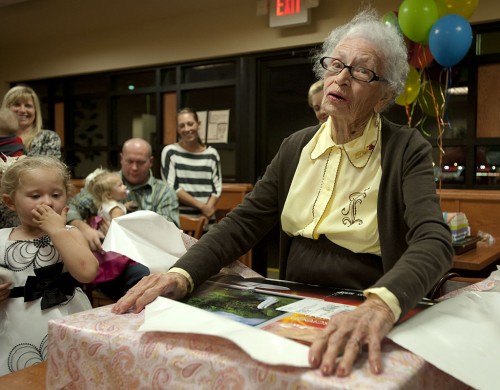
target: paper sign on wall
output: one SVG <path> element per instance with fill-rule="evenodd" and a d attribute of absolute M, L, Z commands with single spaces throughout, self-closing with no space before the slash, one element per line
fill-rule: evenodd
<path fill-rule="evenodd" d="M 206 139 L 207 143 L 228 143 L 229 115 L 229 110 L 219 110 L 217 111 L 208 111 L 207 133 L 207 137 Z"/>

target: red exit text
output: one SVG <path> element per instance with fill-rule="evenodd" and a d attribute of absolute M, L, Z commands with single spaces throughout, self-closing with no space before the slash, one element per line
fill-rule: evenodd
<path fill-rule="evenodd" d="M 301 0 L 276 0 L 276 16 L 285 16 L 295 14 L 299 14 L 300 12 Z"/>

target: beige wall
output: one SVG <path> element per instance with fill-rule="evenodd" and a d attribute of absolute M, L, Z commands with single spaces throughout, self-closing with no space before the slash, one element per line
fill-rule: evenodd
<path fill-rule="evenodd" d="M 0 64 L 0 93 L 5 92 L 9 81 L 36 79 L 109 70 L 180 62 L 312 44 L 322 41 L 333 27 L 345 21 L 353 15 L 361 2 L 355 1 L 320 0 L 320 6 L 312 9 L 312 23 L 308 26 L 274 29 L 268 27 L 268 16 L 256 16 L 256 0 L 234 0 L 230 5 L 222 9 L 199 11 L 195 9 L 184 17 L 162 19 L 105 30 L 69 35 L 61 34 L 43 42 L 34 34 L 27 44 L 19 45 L 16 41 L 16 34 L 23 34 L 22 28 L 12 34 L 12 43 L 2 48 L 3 55 Z M 500 2 L 496 0 L 480 0 L 479 5 L 471 19 L 471 23 L 500 19 Z M 394 0 L 372 1 L 382 15 L 391 10 L 397 10 L 402 2 Z M 43 28 L 50 28 L 50 21 L 44 19 Z M 147 6 L 147 2 L 140 1 L 141 5 Z"/>

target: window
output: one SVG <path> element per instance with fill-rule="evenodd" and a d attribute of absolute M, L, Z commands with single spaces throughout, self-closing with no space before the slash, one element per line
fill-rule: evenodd
<path fill-rule="evenodd" d="M 111 81 L 111 87 L 112 91 L 117 92 L 122 92 L 133 91 L 150 87 L 156 87 L 156 78 L 154 69 L 149 71 L 141 72 L 125 73 L 112 76 Z"/>
<path fill-rule="evenodd" d="M 189 83 L 222 80 L 228 80 L 236 78 L 236 67 L 234 62 L 227 62 L 225 63 L 213 63 L 190 66 L 183 67 L 182 78 L 183 83 Z"/>

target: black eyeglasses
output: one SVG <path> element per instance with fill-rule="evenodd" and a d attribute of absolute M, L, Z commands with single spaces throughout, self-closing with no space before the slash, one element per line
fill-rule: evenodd
<path fill-rule="evenodd" d="M 321 66 L 332 74 L 337 75 L 341 73 L 346 67 L 351 75 L 356 80 L 364 82 L 369 83 L 373 81 L 388 81 L 383 78 L 377 75 L 371 70 L 364 67 L 358 66 L 351 66 L 347 65 L 340 60 L 335 58 L 329 57 L 321 57 L 320 62 Z"/>

